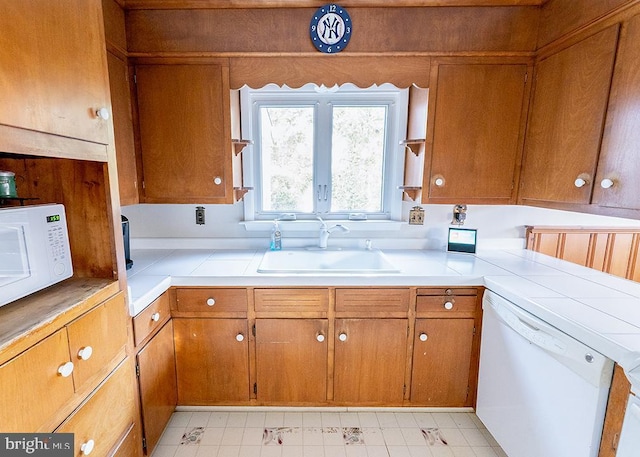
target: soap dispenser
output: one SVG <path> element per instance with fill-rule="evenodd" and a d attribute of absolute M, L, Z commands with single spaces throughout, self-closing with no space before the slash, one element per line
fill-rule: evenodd
<path fill-rule="evenodd" d="M 271 234 L 270 250 L 274 251 L 277 250 L 281 250 L 282 248 L 282 241 L 281 232 L 279 226 L 278 221 L 274 221 L 274 225 Z"/>

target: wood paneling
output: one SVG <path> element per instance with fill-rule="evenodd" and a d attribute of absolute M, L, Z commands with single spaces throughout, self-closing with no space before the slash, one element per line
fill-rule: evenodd
<path fill-rule="evenodd" d="M 178 288 L 176 291 L 176 311 L 180 312 L 205 313 L 211 316 L 225 317 L 225 314 L 232 313 L 238 317 L 246 317 L 248 304 L 247 290 L 244 288 Z"/>
<path fill-rule="evenodd" d="M 559 38 L 575 30 L 586 26 L 610 12 L 622 6 L 633 3 L 637 0 L 592 0 L 577 2 L 574 0 L 548 0 L 543 6 L 541 12 L 541 17 L 538 41 L 538 48 L 542 47 Z"/>
<path fill-rule="evenodd" d="M 612 26 L 538 63 L 536 70 L 534 93 L 526 139 L 520 196 L 525 203 L 529 200 L 557 201 L 571 203 L 589 203 L 597 165 L 614 63 L 619 26 Z M 587 183 L 581 187 L 576 187 L 573 182 L 578 178 L 584 179 Z"/>
<path fill-rule="evenodd" d="M 133 318 L 134 341 L 136 346 L 140 346 L 145 339 L 161 326 L 163 326 L 170 317 L 170 312 L 169 293 L 165 292 L 142 311 Z"/>
<path fill-rule="evenodd" d="M 121 53 L 126 53 L 127 48 L 125 24 L 125 15 L 123 10 L 115 0 L 102 0 L 103 14 L 105 25 L 105 37 L 108 47 L 112 47 Z"/>
<path fill-rule="evenodd" d="M 593 196 L 593 203 L 602 206 L 640 209 L 640 194 L 638 190 L 638 176 L 640 176 L 640 160 L 638 160 L 638 147 L 640 140 L 640 13 L 623 24 L 611 91 L 599 165 L 596 180 L 597 185 L 603 179 L 608 178 L 614 180 L 614 186 L 606 190 L 596 185 Z"/>
<path fill-rule="evenodd" d="M 316 317 L 326 317 L 329 306 L 329 291 L 326 289 L 284 289 L 255 289 L 254 293 L 255 297 L 255 310 L 258 317 L 264 316 L 268 317 L 270 313 L 288 313 L 293 317 L 298 317 L 303 313 L 311 313 L 316 315 Z"/>
<path fill-rule="evenodd" d="M 377 53 L 400 52 L 463 52 L 476 51 L 499 52 L 530 52 L 535 50 L 538 22 L 538 8 L 534 6 L 514 7 L 496 7 L 375 8 L 350 7 L 349 12 L 354 25 L 354 32 L 345 53 L 373 52 Z M 133 53 L 190 52 L 243 53 L 249 52 L 270 53 L 317 53 L 309 37 L 309 21 L 316 8 L 237 9 L 144 10 L 129 10 L 126 15 L 129 51 Z M 324 55 L 330 61 L 334 55 Z"/>
<path fill-rule="evenodd" d="M 297 8 L 316 7 L 320 4 L 314 0 L 192 0 L 126 0 L 126 8 L 131 9 L 176 9 L 199 8 Z M 535 6 L 544 4 L 547 0 L 393 0 L 394 7 L 453 6 L 521 6 L 528 5 Z M 344 7 L 386 7 L 393 6 L 386 0 L 343 0 L 339 4 Z"/>
<path fill-rule="evenodd" d="M 609 394 L 607 408 L 598 457 L 615 457 L 620 434 L 630 392 L 631 386 L 625 375 L 623 370 L 620 366 L 616 364 Z"/>
<path fill-rule="evenodd" d="M 335 307 L 336 313 L 348 314 L 353 313 L 363 312 L 369 315 L 381 313 L 385 313 L 396 312 L 406 314 L 409 308 L 410 292 L 408 288 L 398 289 L 386 288 L 382 289 L 368 288 L 361 289 L 336 289 L 336 302 Z"/>
<path fill-rule="evenodd" d="M 405 88 L 413 84 L 425 88 L 429 86 L 430 57 L 402 56 L 386 56 L 364 57 L 344 55 L 321 56 L 317 55 L 303 55 L 294 57 L 235 57 L 230 59 L 230 85 L 232 89 L 241 87 L 245 84 L 253 88 L 259 88 L 269 83 L 285 84 L 291 87 L 298 87 L 311 82 L 329 87 L 337 84 L 352 83 L 359 87 L 365 88 L 375 84 L 392 83 L 398 87 Z"/>

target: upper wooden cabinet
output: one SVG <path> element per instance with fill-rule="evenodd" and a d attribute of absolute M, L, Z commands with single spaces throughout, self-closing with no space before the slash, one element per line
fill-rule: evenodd
<path fill-rule="evenodd" d="M 138 111 L 143 173 L 144 201 L 151 203 L 233 203 L 233 184 L 230 121 L 230 95 L 228 66 L 217 64 L 198 64 L 156 65 L 136 66 Z"/>
<path fill-rule="evenodd" d="M 3 2 L 0 18 L 0 64 L 2 71 L 0 82 L 0 124 L 16 128 L 52 134 L 104 144 L 108 143 L 108 121 L 97 116 L 96 111 L 105 107 L 110 116 L 110 110 L 101 0 L 71 0 L 60 2 L 26 0 Z M 20 150 L 11 152 L 28 152 L 28 147 L 23 143 L 26 133 L 16 140 Z"/>
<path fill-rule="evenodd" d="M 640 101 L 640 15 L 632 17 L 628 22 L 623 23 L 620 42 L 617 56 L 599 164 L 596 176 L 592 203 L 602 206 L 622 208 L 640 209 L 640 196 L 637 179 L 640 174 L 640 161 L 637 156 L 640 143 L 640 112 L 638 108 Z M 602 186 L 607 178 L 614 184 L 608 188 Z"/>
<path fill-rule="evenodd" d="M 527 87 L 527 64 L 439 64 L 437 68 L 437 77 L 432 79 L 429 106 L 436 110 L 428 116 L 433 128 L 428 127 L 425 167 L 423 178 L 423 203 L 513 203 L 515 199 L 514 181 L 521 150 L 521 135 L 525 95 Z"/>
<path fill-rule="evenodd" d="M 526 140 L 520 197 L 525 204 L 529 200 L 583 204 L 589 203 L 596 170 L 612 75 L 618 37 L 618 26 L 614 25 L 537 63 L 534 94 Z M 620 82 L 627 87 L 630 81 Z"/>

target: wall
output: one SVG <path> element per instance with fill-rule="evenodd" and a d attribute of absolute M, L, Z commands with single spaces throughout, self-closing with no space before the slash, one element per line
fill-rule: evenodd
<path fill-rule="evenodd" d="M 232 205 L 205 205 L 206 225 L 195 225 L 195 205 L 138 205 L 123 207 L 121 212 L 129 218 L 132 241 L 132 248 L 221 248 L 254 249 L 267 248 L 270 232 L 270 224 L 266 225 L 264 231 L 248 232 L 241 223 L 243 216 L 242 202 Z M 479 248 L 522 248 L 525 243 L 525 225 L 595 226 L 610 227 L 618 226 L 639 227 L 640 221 L 634 220 L 523 206 L 473 205 L 468 207 L 465 228 L 478 228 Z M 425 210 L 425 224 L 421 226 L 403 224 L 399 230 L 361 230 L 356 223 L 344 222 L 346 226 L 352 225 L 353 230 L 348 234 L 333 234 L 329 241 L 329 245 L 364 246 L 364 239 L 372 239 L 374 247 L 395 248 L 444 249 L 447 231 L 452 217 L 453 205 L 421 205 Z M 287 229 L 286 222 L 282 229 L 284 248 L 311 245 L 316 242 L 317 228 L 306 232 Z M 403 211 L 405 221 L 413 204 L 405 203 Z M 299 221 L 287 224 L 299 224 Z"/>

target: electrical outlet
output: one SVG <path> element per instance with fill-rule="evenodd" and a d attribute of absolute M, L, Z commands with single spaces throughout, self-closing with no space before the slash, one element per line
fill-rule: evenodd
<path fill-rule="evenodd" d="M 205 208 L 201 206 L 197 206 L 199 207 L 196 207 L 196 224 L 199 225 L 204 225 L 205 223 Z"/>

